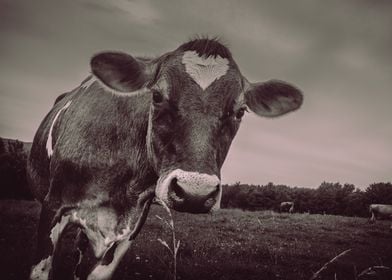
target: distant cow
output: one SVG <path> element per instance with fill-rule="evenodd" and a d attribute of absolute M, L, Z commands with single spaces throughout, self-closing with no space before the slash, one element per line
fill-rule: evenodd
<path fill-rule="evenodd" d="M 374 222 L 376 221 L 376 218 L 392 218 L 392 205 L 382 204 L 372 204 L 369 206 L 369 210 L 371 214 L 370 222 Z"/>
<path fill-rule="evenodd" d="M 293 213 L 294 211 L 294 202 L 282 202 L 280 205 L 280 212 L 284 212 Z"/>
<path fill-rule="evenodd" d="M 92 279 L 110 279 L 123 256 L 146 219 L 151 201 L 155 196 L 173 210 L 192 213 L 206 213 L 219 208 L 221 197 L 221 168 L 233 139 L 248 108 L 259 116 L 270 117 L 279 116 L 299 108 L 302 102 L 302 95 L 298 89 L 284 82 L 275 80 L 252 84 L 242 75 L 229 50 L 217 40 L 205 39 L 196 39 L 183 44 L 175 50 L 153 59 L 139 58 L 121 52 L 105 52 L 95 55 L 91 61 L 92 74 L 77 88 L 59 97 L 41 124 L 35 136 L 28 163 L 28 172 L 33 192 L 42 205 L 38 234 L 37 254 L 34 260 L 30 278 L 35 279 L 73 279 L 75 270 L 77 277 Z M 95 256 L 96 262 L 89 271 L 79 269 L 78 264 L 66 271 L 57 269 L 56 264 L 62 263 L 56 246 L 63 232 L 78 228 L 80 240 L 87 240 Z M 83 257 L 83 246 L 79 246 L 80 261 Z"/>

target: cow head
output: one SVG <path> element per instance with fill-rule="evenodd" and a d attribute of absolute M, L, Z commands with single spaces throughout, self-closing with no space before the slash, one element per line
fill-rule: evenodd
<path fill-rule="evenodd" d="M 219 207 L 221 195 L 220 171 L 232 141 L 240 125 L 244 113 L 248 108 L 259 116 L 270 117 L 279 116 L 299 108 L 302 102 L 302 95 L 298 89 L 284 82 L 274 80 L 260 83 L 250 83 L 241 74 L 228 49 L 216 40 L 204 39 L 197 39 L 181 45 L 178 49 L 153 60 L 139 59 L 123 53 L 101 53 L 92 58 L 91 64 L 93 74 L 104 84 L 119 94 L 137 92 L 150 95 L 150 109 L 148 125 L 147 146 L 149 160 L 159 176 L 156 188 L 156 196 L 174 210 L 196 213 L 208 212 Z"/>

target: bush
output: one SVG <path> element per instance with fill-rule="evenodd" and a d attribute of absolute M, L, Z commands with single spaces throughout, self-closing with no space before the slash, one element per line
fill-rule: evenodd
<path fill-rule="evenodd" d="M 27 157 L 27 153 L 25 152 L 23 143 L 17 140 L 6 140 L 0 139 L 0 180 L 1 184 L 0 193 L 0 199 L 32 199 L 32 196 L 28 188 L 26 172 Z"/>
<path fill-rule="evenodd" d="M 239 208 L 245 210 L 273 210 L 278 211 L 280 203 L 284 201 L 293 201 L 295 205 L 294 212 L 320 214 L 325 214 L 366 217 L 369 216 L 368 206 L 372 203 L 387 204 L 392 204 L 392 183 L 376 183 L 372 184 L 364 191 L 357 189 L 351 184 L 343 184 L 338 183 L 322 182 L 318 188 L 314 189 L 299 187 L 291 187 L 283 185 L 275 185 L 271 183 L 263 186 L 242 184 L 238 181 L 235 185 L 223 185 L 222 208 Z"/>

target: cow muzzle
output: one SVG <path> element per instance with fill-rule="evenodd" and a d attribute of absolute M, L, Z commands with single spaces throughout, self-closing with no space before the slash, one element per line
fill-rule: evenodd
<path fill-rule="evenodd" d="M 176 169 L 163 178 L 158 181 L 156 192 L 156 196 L 171 208 L 179 212 L 200 213 L 207 213 L 214 210 L 219 209 L 222 191 L 219 178 L 215 175 L 212 175 L 195 172 L 184 171 L 180 169 Z"/>

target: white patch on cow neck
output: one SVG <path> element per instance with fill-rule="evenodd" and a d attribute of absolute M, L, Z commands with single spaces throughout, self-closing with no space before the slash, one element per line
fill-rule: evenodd
<path fill-rule="evenodd" d="M 101 212 L 97 211 L 96 213 L 96 217 L 88 220 L 84 219 L 80 217 L 78 212 L 76 210 L 72 215 L 71 221 L 74 223 L 79 224 L 89 240 L 91 246 L 94 252 L 95 257 L 100 258 L 117 242 L 119 242 L 125 239 L 128 239 L 132 232 L 129 225 L 122 229 L 120 233 L 115 233 L 114 228 L 117 222 L 117 218 L 109 215 L 105 215 L 105 211 Z"/>
<path fill-rule="evenodd" d="M 47 258 L 40 261 L 37 265 L 33 266 L 30 276 L 30 279 L 33 280 L 47 280 L 48 278 L 52 262 L 52 256 L 48 256 Z"/>
<path fill-rule="evenodd" d="M 92 247 L 94 254 L 96 258 L 101 258 L 104 254 L 109 248 L 105 242 L 105 237 L 101 231 L 101 229 L 99 226 L 98 221 L 95 221 L 91 227 L 91 220 L 89 221 L 80 217 L 78 212 L 76 211 L 71 214 L 73 215 L 72 216 L 71 221 L 76 224 L 79 224 L 86 235 Z M 109 245 L 111 246 L 113 243 Z"/>
<path fill-rule="evenodd" d="M 204 90 L 209 86 L 216 80 L 220 78 L 226 74 L 229 68 L 229 60 L 220 56 L 210 56 L 206 58 L 198 55 L 197 51 L 186 51 L 182 58 L 182 62 L 185 66 L 186 71 L 203 90 Z"/>
<path fill-rule="evenodd" d="M 106 280 L 111 279 L 114 272 L 118 265 L 130 246 L 132 242 L 132 241 L 126 239 L 121 242 L 118 245 L 115 249 L 113 257 L 113 259 L 110 264 L 104 265 L 100 264 L 95 267 L 92 272 L 88 275 L 87 280 Z"/>
<path fill-rule="evenodd" d="M 72 101 L 68 101 L 56 114 L 49 131 L 47 140 L 46 147 L 48 154 L 49 159 L 52 155 L 53 153 L 53 149 L 52 132 L 53 128 L 58 118 L 62 111 L 66 110 L 70 105 Z"/>
<path fill-rule="evenodd" d="M 56 225 L 51 229 L 50 238 L 54 247 L 56 246 L 59 238 L 61 234 L 66 226 L 70 221 L 70 216 L 62 216 L 60 222 L 56 223 Z"/>

